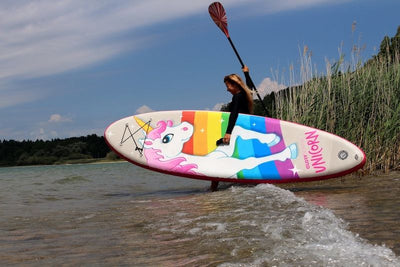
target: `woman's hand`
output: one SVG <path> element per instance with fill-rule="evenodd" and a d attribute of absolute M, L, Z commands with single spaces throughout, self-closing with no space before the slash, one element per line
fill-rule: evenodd
<path fill-rule="evenodd" d="M 225 134 L 224 138 L 223 139 L 223 143 L 225 144 L 229 144 L 230 142 L 231 134 Z"/>

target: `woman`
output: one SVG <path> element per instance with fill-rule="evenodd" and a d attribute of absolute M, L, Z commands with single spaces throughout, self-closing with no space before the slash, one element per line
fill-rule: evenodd
<path fill-rule="evenodd" d="M 224 77 L 224 82 L 227 89 L 232 95 L 232 102 L 229 103 L 228 109 L 230 113 L 229 121 L 228 125 L 223 141 L 224 144 L 229 144 L 232 131 L 237 119 L 239 113 L 252 114 L 253 110 L 253 99 L 252 92 L 248 88 L 241 78 L 236 74 L 232 74 Z M 247 84 L 249 80 L 249 70 L 247 66 L 244 66 L 242 69 L 245 75 L 246 79 Z"/>
<path fill-rule="evenodd" d="M 222 139 L 222 143 L 226 145 L 230 143 L 231 134 L 237 120 L 239 113 L 252 114 L 253 110 L 253 98 L 252 93 L 240 77 L 236 74 L 232 74 L 224 77 L 224 82 L 228 91 L 232 94 L 232 101 L 228 104 L 228 109 L 230 113 L 228 126 L 224 136 Z M 245 75 L 246 79 L 246 83 L 249 84 L 250 79 L 249 74 L 249 70 L 247 66 L 244 66 L 242 69 Z M 218 181 L 212 181 L 210 189 L 212 191 L 216 191 L 218 186 Z"/>

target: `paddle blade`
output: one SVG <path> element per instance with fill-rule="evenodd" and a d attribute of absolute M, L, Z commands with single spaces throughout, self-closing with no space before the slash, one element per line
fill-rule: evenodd
<path fill-rule="evenodd" d="M 226 13 L 223 6 L 220 2 L 215 2 L 209 5 L 209 13 L 212 19 L 215 23 L 223 32 L 226 36 L 228 38 L 229 38 L 229 34 L 228 30 L 227 19 Z"/>

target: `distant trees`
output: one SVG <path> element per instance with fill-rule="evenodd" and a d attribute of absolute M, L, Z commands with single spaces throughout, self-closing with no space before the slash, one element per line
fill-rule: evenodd
<path fill-rule="evenodd" d="M 394 37 L 390 38 L 389 36 L 385 36 L 381 42 L 380 47 L 379 53 L 372 58 L 374 59 L 369 60 L 367 64 L 371 63 L 377 59 L 381 62 L 387 62 L 388 64 L 392 64 L 395 62 L 399 63 L 400 59 L 400 26 L 398 26 L 396 35 Z"/>
<path fill-rule="evenodd" d="M 113 159 L 117 158 L 110 150 L 105 142 L 104 137 L 100 137 L 94 134 L 83 137 L 76 137 L 64 139 L 56 139 L 45 141 L 41 140 L 33 141 L 28 140 L 24 141 L 7 140 L 0 141 L 0 166 L 12 166 L 31 165 L 54 164 L 62 163 L 70 161 L 97 159 L 104 158 Z"/>

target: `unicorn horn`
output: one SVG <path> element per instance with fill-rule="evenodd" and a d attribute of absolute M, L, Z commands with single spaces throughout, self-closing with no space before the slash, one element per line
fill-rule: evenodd
<path fill-rule="evenodd" d="M 153 128 L 151 127 L 149 123 L 146 123 L 144 122 L 140 119 L 135 116 L 134 117 L 138 125 L 146 131 L 146 134 L 153 130 Z"/>

